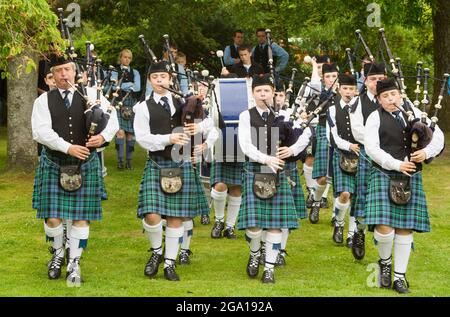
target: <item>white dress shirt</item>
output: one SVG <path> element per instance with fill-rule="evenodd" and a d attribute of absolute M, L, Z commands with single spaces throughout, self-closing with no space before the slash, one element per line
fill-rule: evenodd
<path fill-rule="evenodd" d="M 334 125 L 333 127 L 330 127 L 328 120 L 327 119 L 326 126 L 326 135 L 329 143 L 331 144 L 331 142 L 330 131 L 333 136 L 334 141 L 337 147 L 342 150 L 346 151 L 350 151 L 350 147 L 352 143 L 346 140 L 341 138 L 338 134 L 336 122 L 336 106 L 334 105 L 329 108 L 328 113 L 329 118 L 330 118 Z M 346 104 L 341 97 L 339 104 L 339 105 L 343 110 L 346 105 Z"/>
<path fill-rule="evenodd" d="M 261 164 L 265 164 L 265 163 L 270 156 L 259 151 L 256 146 L 252 144 L 251 133 L 250 114 L 249 110 L 244 110 L 239 116 L 239 125 L 238 134 L 239 142 L 242 152 L 251 159 Z M 295 144 L 289 147 L 293 152 L 295 156 L 305 149 L 309 143 L 311 135 L 310 129 L 306 129 L 298 139 Z M 262 117 L 262 113 L 266 110 L 256 107 L 258 112 Z M 284 115 L 284 121 L 288 121 L 289 117 Z"/>
<path fill-rule="evenodd" d="M 56 150 L 67 154 L 71 143 L 66 141 L 55 132 L 52 128 L 52 121 L 50 111 L 48 105 L 48 97 L 47 92 L 40 95 L 35 101 L 33 107 L 31 119 L 33 139 L 52 150 Z M 107 125 L 100 135 L 102 135 L 106 142 L 110 142 L 113 138 L 119 129 L 119 125 L 115 108 L 113 108 Z M 97 97 L 97 92 L 95 88 L 91 87 L 86 87 L 88 96 L 91 100 L 95 101 Z M 109 102 L 105 97 L 101 96 L 101 109 L 105 112 L 108 110 Z M 71 88 L 68 97 L 70 103 L 72 103 L 74 93 L 78 93 Z M 64 89 L 58 89 L 63 99 L 64 99 Z"/>
<path fill-rule="evenodd" d="M 387 170 L 391 170 L 400 171 L 400 166 L 403 161 L 396 159 L 380 148 L 380 140 L 379 135 L 380 119 L 378 111 L 374 111 L 370 115 L 367 120 L 364 132 L 364 141 L 366 152 L 378 165 Z M 434 157 L 440 153 L 444 146 L 444 136 L 442 130 L 436 125 L 431 142 L 423 149 L 426 154 L 426 158 Z M 421 117 L 421 111 L 417 108 L 413 106 L 414 113 L 417 119 Z M 431 121 L 427 118 L 428 125 Z"/>
<path fill-rule="evenodd" d="M 136 140 L 140 145 L 142 147 L 147 150 L 152 152 L 161 151 L 166 147 L 170 145 L 170 134 L 152 134 L 149 126 L 150 115 L 148 111 L 147 102 L 145 101 L 137 104 L 132 108 L 135 113 L 134 124 L 134 128 Z M 219 136 L 218 130 L 214 128 L 214 123 L 212 118 L 208 117 L 199 123 L 199 132 L 206 136 L 206 142 L 209 149 L 213 146 Z M 170 91 L 163 95 L 153 92 L 153 98 L 158 105 L 163 96 L 167 97 L 170 107 L 172 117 L 176 111 Z"/>

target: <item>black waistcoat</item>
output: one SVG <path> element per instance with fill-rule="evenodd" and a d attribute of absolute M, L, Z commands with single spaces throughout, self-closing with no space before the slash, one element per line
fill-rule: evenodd
<path fill-rule="evenodd" d="M 88 132 L 86 126 L 86 118 L 84 113 L 85 109 L 85 102 L 79 94 L 74 93 L 71 106 L 67 109 L 64 103 L 64 101 L 58 89 L 54 89 L 47 93 L 48 101 L 48 105 L 52 122 L 52 129 L 62 138 L 66 141 L 72 144 L 85 146 Z M 60 155 L 57 151 L 49 151 L 52 153 Z"/>
<path fill-rule="evenodd" d="M 342 108 L 339 103 L 335 105 L 336 113 L 335 119 L 336 121 L 337 135 L 338 133 L 339 137 L 353 144 L 357 143 L 354 138 L 352 134 L 350 118 L 349 113 Z M 332 133 L 331 136 L 331 142 L 334 148 L 337 148 Z"/>
<path fill-rule="evenodd" d="M 238 49 L 236 48 L 234 44 L 230 44 L 232 45 L 229 45 L 230 49 L 230 54 L 233 59 L 237 59 L 240 58 L 238 53 Z"/>
<path fill-rule="evenodd" d="M 405 157 L 410 158 L 411 150 L 410 125 L 406 116 L 402 114 L 404 119 L 407 124 L 406 128 L 403 129 L 399 123 L 398 123 L 393 115 L 386 111 L 381 107 L 378 109 L 380 120 L 379 132 L 380 148 L 388 153 L 396 159 L 403 161 Z M 416 164 L 418 170 L 422 169 L 422 164 Z"/>
<path fill-rule="evenodd" d="M 152 134 L 169 134 L 173 133 L 173 129 L 181 126 L 181 104 L 174 98 L 172 98 L 176 111 L 172 117 L 161 105 L 156 103 L 152 96 L 146 102 L 150 117 L 149 123 L 150 125 L 150 130 Z M 167 159 L 171 159 L 171 153 L 173 145 L 169 145 L 164 150 L 152 152 L 150 150 L 149 154 L 152 155 L 161 156 Z"/>
<path fill-rule="evenodd" d="M 255 47 L 254 54 L 253 59 L 254 59 L 256 63 L 260 64 L 263 68 L 265 73 L 269 73 L 270 71 L 269 65 L 268 62 L 268 46 L 267 44 L 265 45 L 263 50 L 262 51 L 260 47 L 259 44 Z M 273 64 L 274 68 L 275 68 L 277 60 L 276 56 L 274 54 L 273 57 Z"/>
<path fill-rule="evenodd" d="M 365 93 L 360 96 L 362 109 L 363 121 L 364 126 L 365 126 L 367 119 L 371 113 L 379 108 L 378 104 L 376 107 L 374 104 L 367 95 L 367 93 Z"/>
<path fill-rule="evenodd" d="M 270 155 L 275 155 L 275 153 L 271 153 L 272 146 L 271 145 L 272 138 L 271 137 L 271 129 L 273 122 L 275 118 L 271 111 L 268 116 L 267 122 L 264 121 L 255 106 L 254 108 L 249 110 L 250 118 L 250 123 L 252 130 L 251 132 L 252 144 L 256 146 L 259 151 L 265 154 Z M 264 140 L 260 139 L 264 137 Z"/>

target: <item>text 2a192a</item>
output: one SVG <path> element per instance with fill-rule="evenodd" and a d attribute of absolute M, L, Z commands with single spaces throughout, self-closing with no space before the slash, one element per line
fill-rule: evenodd
<path fill-rule="evenodd" d="M 221 302 L 221 306 L 220 311 L 260 311 L 264 312 L 269 311 L 273 311 L 273 309 L 270 302 L 235 302 L 231 301 L 229 302 Z"/>

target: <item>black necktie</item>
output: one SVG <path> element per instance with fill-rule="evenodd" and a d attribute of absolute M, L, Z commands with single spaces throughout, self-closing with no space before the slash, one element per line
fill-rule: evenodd
<path fill-rule="evenodd" d="M 265 44 L 264 46 L 264 44 L 260 44 L 260 50 L 263 51 L 264 49 Z"/>
<path fill-rule="evenodd" d="M 69 102 L 68 96 L 70 92 L 69 90 L 65 90 L 63 93 L 65 94 L 63 101 L 64 101 L 64 104 L 67 109 L 70 108 L 71 104 L 70 106 L 70 100 Z"/>
<path fill-rule="evenodd" d="M 265 122 L 267 122 L 268 116 L 268 112 L 266 111 L 262 113 L 262 117 Z"/>
<path fill-rule="evenodd" d="M 160 102 L 160 104 L 162 100 L 162 102 L 161 106 L 162 105 L 165 111 L 166 110 L 169 114 L 171 113 L 170 106 L 168 100 L 169 99 L 165 96 L 161 97 Z"/>
<path fill-rule="evenodd" d="M 400 111 L 398 110 L 396 111 L 393 112 L 393 113 L 395 116 L 395 120 L 400 124 L 402 128 L 405 128 L 406 126 L 404 121 L 401 117 L 400 115 Z"/>
<path fill-rule="evenodd" d="M 349 105 L 345 105 L 344 107 L 344 111 L 347 113 L 349 113 L 349 108 L 350 110 Z"/>

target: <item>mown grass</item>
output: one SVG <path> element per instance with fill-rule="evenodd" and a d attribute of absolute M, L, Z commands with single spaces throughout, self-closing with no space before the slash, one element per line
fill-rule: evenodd
<path fill-rule="evenodd" d="M 148 241 L 142 233 L 141 223 L 136 217 L 137 195 L 145 160 L 145 152 L 137 146 L 133 171 L 119 172 L 115 166 L 115 154 L 113 145 L 105 151 L 108 170 L 106 181 L 109 198 L 104 204 L 104 220 L 92 223 L 89 246 L 83 256 L 82 271 L 85 282 L 80 288 L 67 288 L 64 278 L 54 282 L 47 279 L 46 264 L 50 256 L 47 252 L 42 222 L 35 217 L 35 212 L 31 207 L 31 197 L 33 182 L 33 173 L 13 173 L 5 171 L 6 151 L 6 129 L 0 128 L 0 296 L 215 296 L 219 297 L 238 296 L 399 296 L 393 291 L 369 287 L 367 283 L 372 271 L 367 271 L 369 264 L 376 262 L 378 258 L 370 233 L 367 238 L 367 254 L 363 261 L 355 261 L 347 247 L 334 245 L 331 239 L 332 229 L 329 224 L 330 210 L 322 210 L 320 224 L 314 225 L 302 219 L 300 229 L 292 232 L 288 244 L 287 266 L 276 270 L 276 285 L 262 285 L 259 279 L 251 280 L 246 276 L 245 269 L 248 257 L 248 248 L 241 231 L 236 241 L 210 239 L 211 225 L 203 226 L 196 218 L 192 248 L 194 254 L 191 265 L 185 267 L 177 266 L 181 281 L 177 283 L 165 281 L 160 271 L 156 279 L 147 279 L 142 273 L 148 257 Z M 450 296 L 450 246 L 449 242 L 450 234 L 450 156 L 448 150 L 444 155 L 425 168 L 424 179 L 430 213 L 432 232 L 428 234 L 415 234 L 415 250 L 412 254 L 407 274 L 412 292 L 409 296 Z"/>

